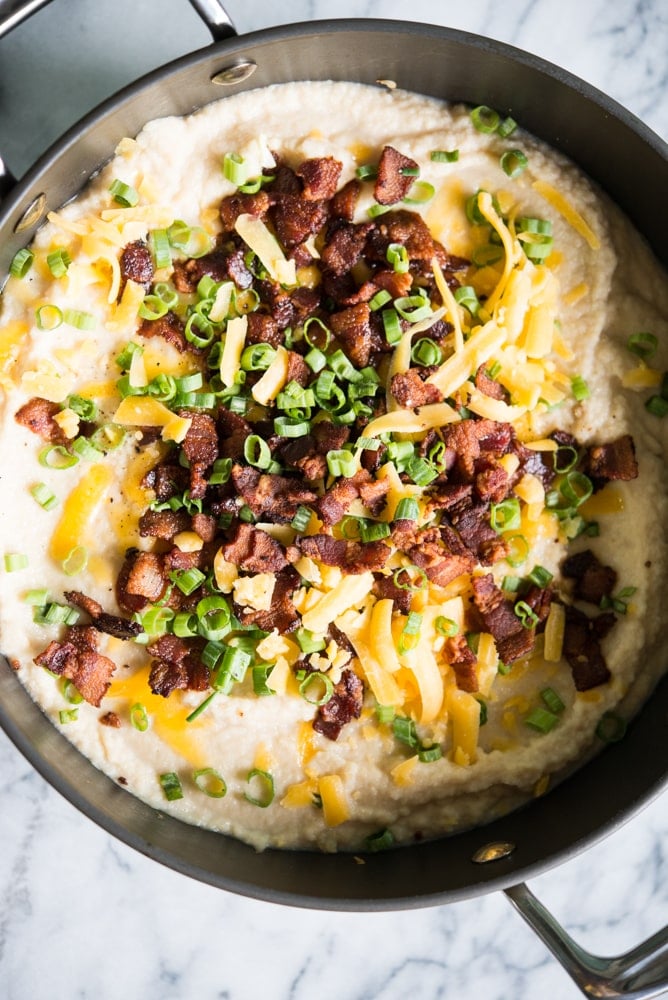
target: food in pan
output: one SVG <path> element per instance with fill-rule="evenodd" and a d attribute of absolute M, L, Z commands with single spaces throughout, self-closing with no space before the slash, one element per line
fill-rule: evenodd
<path fill-rule="evenodd" d="M 298 83 L 237 95 L 183 119 L 158 120 L 119 145 L 114 158 L 73 202 L 51 214 L 31 247 L 17 253 L 4 289 L 0 328 L 2 555 L 0 646 L 35 700 L 87 757 L 136 796 L 187 821 L 232 834 L 256 846 L 374 849 L 446 833 L 496 817 L 548 787 L 609 739 L 616 739 L 655 682 L 666 559 L 665 385 L 668 292 L 665 277 L 634 230 L 573 166 L 488 108 L 452 107 L 393 89 L 338 83 Z"/>

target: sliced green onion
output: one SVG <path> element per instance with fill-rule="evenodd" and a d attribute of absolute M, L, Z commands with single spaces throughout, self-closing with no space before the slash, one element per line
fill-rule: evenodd
<path fill-rule="evenodd" d="M 443 355 L 440 347 L 430 338 L 426 337 L 419 340 L 413 347 L 411 353 L 411 358 L 414 363 L 426 366 L 437 365 L 441 363 Z"/>
<path fill-rule="evenodd" d="M 167 233 L 170 245 L 188 257 L 197 258 L 203 256 L 213 248 L 213 240 L 206 231 L 200 227 L 191 227 L 181 220 L 177 220 L 168 228 Z"/>
<path fill-rule="evenodd" d="M 404 245 L 397 243 L 392 243 L 388 245 L 386 252 L 386 258 L 388 262 L 392 267 L 395 273 L 406 273 L 409 269 L 409 259 L 407 250 Z"/>
<path fill-rule="evenodd" d="M 274 667 L 274 664 L 263 664 L 253 664 L 252 671 L 252 681 L 254 694 L 259 697 L 268 696 L 272 696 L 276 693 L 268 686 L 268 679 Z"/>
<path fill-rule="evenodd" d="M 166 229 L 157 229 L 149 232 L 149 245 L 152 255 L 155 268 L 159 270 L 170 267 L 172 260 L 170 244 L 168 234 Z"/>
<path fill-rule="evenodd" d="M 224 694 L 228 694 L 236 682 L 240 683 L 244 679 L 247 669 L 251 662 L 252 657 L 250 653 L 243 649 L 226 645 L 222 660 L 215 671 L 212 681 L 212 688 Z"/>
<path fill-rule="evenodd" d="M 66 575 L 73 576 L 81 572 L 86 568 L 88 561 L 88 551 L 85 546 L 79 545 L 72 548 L 68 554 L 62 562 L 62 568 Z"/>
<path fill-rule="evenodd" d="M 407 474 L 417 486 L 426 486 L 439 476 L 439 471 L 430 463 L 421 457 L 414 455 L 406 465 L 405 470 Z"/>
<path fill-rule="evenodd" d="M 539 620 L 537 615 L 531 606 L 526 602 L 522 600 L 516 602 L 513 611 L 520 620 L 523 627 L 528 629 L 533 628 L 537 625 Z"/>
<path fill-rule="evenodd" d="M 438 743 L 428 747 L 421 747 L 418 752 L 418 758 L 420 762 L 425 763 L 435 762 L 437 760 L 441 759 L 443 755 L 441 747 Z"/>
<path fill-rule="evenodd" d="M 459 149 L 449 151 L 443 150 L 435 150 L 430 153 L 430 160 L 434 162 L 443 162 L 450 163 L 459 161 Z"/>
<path fill-rule="evenodd" d="M 206 577 L 202 571 L 195 567 L 189 569 L 180 571 L 174 571 L 169 574 L 170 579 L 184 595 L 189 596 L 205 581 Z"/>
<path fill-rule="evenodd" d="M 175 612 L 170 608 L 159 606 L 149 608 L 139 615 L 139 621 L 147 635 L 151 638 L 158 637 L 165 634 L 169 629 L 169 627 L 175 616 Z"/>
<path fill-rule="evenodd" d="M 62 247 L 58 247 L 47 255 L 46 262 L 51 274 L 56 278 L 64 277 L 72 261 L 71 257 L 66 248 Z"/>
<path fill-rule="evenodd" d="M 324 369 L 327 364 L 327 357 L 319 348 L 313 348 L 304 356 L 304 360 L 311 369 L 316 374 Z"/>
<path fill-rule="evenodd" d="M 414 592 L 418 592 L 424 589 L 428 584 L 428 579 L 425 572 L 419 567 L 413 564 L 409 564 L 394 571 L 393 576 L 394 585 L 399 589 Z"/>
<path fill-rule="evenodd" d="M 9 271 L 10 275 L 19 279 L 24 278 L 30 270 L 34 261 L 34 254 L 29 248 L 23 248 L 16 252 L 10 264 Z"/>
<path fill-rule="evenodd" d="M 310 348 L 318 348 L 323 351 L 327 349 L 331 343 L 332 335 L 330 330 L 317 316 L 312 316 L 304 323 L 303 330 L 303 337 Z"/>
<path fill-rule="evenodd" d="M 22 553 L 7 553 L 4 557 L 4 566 L 6 572 L 15 572 L 25 569 L 29 564 L 28 556 Z"/>
<path fill-rule="evenodd" d="M 442 636 L 451 637 L 456 636 L 459 630 L 457 622 L 442 615 L 436 618 L 434 622 L 434 626 L 437 633 Z"/>
<path fill-rule="evenodd" d="M 657 395 L 653 395 L 645 401 L 645 407 L 650 414 L 662 418 L 668 414 L 668 401 L 661 396 Z"/>
<path fill-rule="evenodd" d="M 140 732 L 144 732 L 148 729 L 149 723 L 149 718 L 145 706 L 141 703 L 137 702 L 132 705 L 129 713 L 132 726 Z"/>
<path fill-rule="evenodd" d="M 539 234 L 534 234 L 530 240 L 526 239 L 522 240 L 524 252 L 527 258 L 534 262 L 540 262 L 547 258 L 552 252 L 554 240 L 552 236 Z"/>
<path fill-rule="evenodd" d="M 63 445 L 49 445 L 39 451 L 38 458 L 39 463 L 44 467 L 54 469 L 67 469 L 77 464 L 79 460 L 79 456 L 71 454 Z"/>
<path fill-rule="evenodd" d="M 218 693 L 215 689 L 211 694 L 206 697 L 186 718 L 186 722 L 190 723 L 194 721 L 206 710 Z"/>
<path fill-rule="evenodd" d="M 82 459 L 90 461 L 97 461 L 101 456 L 101 452 L 93 446 L 89 439 L 80 435 L 71 443 L 71 449 L 73 453 Z"/>
<path fill-rule="evenodd" d="M 552 234 L 552 223 L 550 220 L 533 217 L 521 217 L 516 222 L 516 231 L 519 233 L 528 233 L 544 235 L 548 236 Z"/>
<path fill-rule="evenodd" d="M 483 133 L 490 134 L 496 131 L 500 123 L 500 116 L 495 110 L 485 105 L 481 105 L 472 109 L 470 113 L 471 120 L 476 130 Z"/>
<path fill-rule="evenodd" d="M 328 470 L 331 476 L 350 477 L 354 475 L 357 469 L 357 460 L 355 456 L 352 452 L 345 450 L 330 450 L 326 456 Z"/>
<path fill-rule="evenodd" d="M 629 336 L 626 347 L 629 351 L 642 359 L 646 359 L 652 356 L 656 350 L 658 345 L 658 339 L 654 334 L 647 332 L 639 332 Z"/>
<path fill-rule="evenodd" d="M 59 721 L 61 725 L 68 724 L 77 721 L 78 717 L 78 708 L 72 708 L 74 709 L 60 710 L 59 713 Z"/>
<path fill-rule="evenodd" d="M 251 434 L 246 439 L 244 446 L 244 457 L 249 464 L 259 469 L 267 469 L 272 461 L 271 451 L 265 440 L 256 434 Z"/>
<path fill-rule="evenodd" d="M 486 724 L 488 720 L 488 712 L 487 703 L 482 698 L 478 698 L 480 706 L 480 716 L 479 725 L 482 726 Z"/>
<path fill-rule="evenodd" d="M 394 207 L 391 205 L 383 205 L 378 203 L 374 203 L 368 208 L 367 213 L 370 218 L 376 218 L 390 211 Z"/>
<path fill-rule="evenodd" d="M 30 493 L 38 504 L 45 510 L 50 510 L 57 505 L 58 501 L 57 497 L 45 483 L 40 482 L 30 488 Z"/>
<path fill-rule="evenodd" d="M 81 694 L 70 679 L 63 677 L 61 680 L 61 688 L 63 695 L 70 704 L 81 704 L 84 700 Z"/>
<path fill-rule="evenodd" d="M 389 724 L 393 722 L 396 714 L 396 710 L 394 706 L 377 704 L 375 709 L 377 718 L 380 724 Z"/>
<path fill-rule="evenodd" d="M 369 301 L 369 307 L 371 311 L 376 311 L 378 310 L 392 300 L 391 294 L 385 289 L 380 289 Z"/>
<path fill-rule="evenodd" d="M 540 691 L 541 696 L 547 707 L 553 714 L 558 714 L 565 710 L 565 704 L 555 690 L 549 686 Z"/>
<path fill-rule="evenodd" d="M 417 748 L 420 743 L 416 728 L 415 722 L 410 718 L 403 716 L 395 716 L 392 723 L 393 734 L 397 740 L 412 748 Z"/>
<path fill-rule="evenodd" d="M 586 381 L 580 374 L 571 378 L 571 390 L 574 397 L 578 402 L 585 400 L 590 397 L 590 391 Z"/>
<path fill-rule="evenodd" d="M 508 138 L 517 128 L 517 122 L 512 117 L 508 116 L 500 121 L 496 131 L 502 138 Z"/>
<path fill-rule="evenodd" d="M 400 341 L 403 333 L 398 313 L 394 308 L 383 309 L 381 315 L 385 336 L 387 343 L 393 346 Z"/>
<path fill-rule="evenodd" d="M 553 580 L 553 574 L 543 567 L 537 564 L 528 575 L 527 578 L 530 582 L 542 588 L 548 585 Z"/>
<path fill-rule="evenodd" d="M 507 543 L 509 547 L 509 551 L 506 560 L 511 567 L 516 568 L 524 563 L 528 557 L 529 551 L 529 545 L 525 537 L 520 534 L 516 534 L 507 539 Z"/>
<path fill-rule="evenodd" d="M 50 625 L 57 624 L 71 625 L 76 623 L 79 618 L 79 611 L 75 608 L 55 602 L 52 602 L 42 608 L 36 608 L 33 620 L 39 624 L 46 624 Z"/>
<path fill-rule="evenodd" d="M 567 473 L 575 467 L 579 460 L 579 455 L 577 450 L 573 447 L 569 445 L 560 445 L 553 454 L 553 467 L 555 472 L 559 474 Z"/>
<path fill-rule="evenodd" d="M 531 711 L 524 719 L 525 724 L 535 729 L 546 735 L 558 722 L 558 716 L 549 710 L 538 707 Z"/>
<path fill-rule="evenodd" d="M 367 519 L 362 519 L 360 525 L 360 537 L 362 542 L 370 542 L 380 540 L 389 536 L 390 532 L 390 526 L 386 522 L 378 521 L 374 521 Z"/>
<path fill-rule="evenodd" d="M 397 505 L 392 521 L 405 520 L 417 521 L 419 516 L 419 509 L 417 499 L 410 497 L 408 498 L 402 498 Z"/>
<path fill-rule="evenodd" d="M 425 295 L 420 294 L 401 297 L 394 300 L 394 308 L 400 317 L 412 323 L 417 323 L 429 317 L 432 313 L 431 303 Z"/>
<path fill-rule="evenodd" d="M 159 775 L 159 782 L 162 788 L 165 798 L 169 801 L 175 801 L 183 798 L 183 792 L 180 779 L 175 772 L 168 772 Z"/>
<path fill-rule="evenodd" d="M 302 437 L 309 434 L 311 427 L 309 420 L 294 419 L 287 416 L 279 416 L 274 419 L 274 433 L 282 437 L 295 438 Z"/>
<path fill-rule="evenodd" d="M 521 175 L 528 165 L 528 159 L 524 153 L 518 149 L 504 151 L 500 159 L 500 165 L 504 172 L 509 178 L 514 179 Z"/>
<path fill-rule="evenodd" d="M 44 588 L 40 589 L 28 590 L 23 598 L 24 603 L 39 608 L 44 607 L 48 601 L 48 588 Z"/>
<path fill-rule="evenodd" d="M 73 394 L 67 397 L 64 406 L 76 413 L 81 419 L 88 422 L 93 421 L 98 417 L 98 409 L 94 401 L 76 394 Z"/>
<path fill-rule="evenodd" d="M 480 302 L 473 286 L 461 286 L 454 291 L 455 301 L 461 306 L 467 309 L 473 316 L 477 315 L 480 308 Z"/>
<path fill-rule="evenodd" d="M 578 507 L 588 499 L 592 495 L 593 489 L 592 481 L 585 475 L 575 470 L 571 470 L 566 475 L 564 479 L 559 486 L 559 491 L 573 506 Z"/>
<path fill-rule="evenodd" d="M 274 788 L 274 781 L 272 775 L 268 772 L 258 768 L 254 768 L 249 771 L 246 780 L 248 784 L 255 783 L 259 788 L 259 795 L 255 796 L 248 793 L 244 793 L 244 798 L 252 805 L 262 808 L 267 808 L 273 801 L 275 793 Z"/>
<path fill-rule="evenodd" d="M 131 186 L 116 178 L 110 186 L 109 190 L 112 195 L 113 200 L 122 207 L 132 207 L 136 206 L 139 200 L 138 192 Z"/>
<path fill-rule="evenodd" d="M 225 154 L 223 161 L 223 173 L 226 179 L 238 187 L 245 183 L 248 179 L 248 166 L 243 156 L 235 152 L 230 152 Z"/>
<path fill-rule="evenodd" d="M 167 314 L 168 310 L 167 304 L 158 296 L 154 294 L 150 294 L 145 296 L 139 307 L 138 312 L 139 317 L 149 321 L 153 321 L 161 318 Z"/>
<path fill-rule="evenodd" d="M 377 165 L 367 164 L 365 165 L 361 165 L 355 169 L 356 177 L 361 180 L 374 180 L 377 176 Z"/>
<path fill-rule="evenodd" d="M 299 693 L 309 704 L 320 706 L 324 705 L 331 699 L 334 690 L 334 686 L 330 677 L 323 673 L 317 670 L 307 674 L 301 682 L 299 686 Z"/>
<path fill-rule="evenodd" d="M 87 312 L 75 309 L 65 309 L 63 312 L 63 322 L 68 325 L 83 331 L 88 331 L 94 329 L 96 325 L 96 320 L 94 316 Z"/>
<path fill-rule="evenodd" d="M 39 307 L 35 312 L 36 322 L 38 329 L 50 331 L 59 328 L 63 322 L 63 314 L 60 308 L 52 304 L 46 304 Z"/>
<path fill-rule="evenodd" d="M 367 850 L 372 853 L 376 853 L 391 848 L 395 842 L 394 834 L 388 829 L 383 829 L 367 837 L 365 843 Z"/>
<path fill-rule="evenodd" d="M 322 638 L 316 637 L 313 632 L 303 627 L 299 627 L 295 632 L 295 637 L 302 652 L 308 654 L 321 651 L 326 648 L 326 641 Z"/>
<path fill-rule="evenodd" d="M 194 771 L 192 776 L 194 782 L 200 791 L 212 798 L 223 798 L 227 791 L 227 786 L 225 781 L 218 771 L 211 767 L 206 767 Z"/>
<path fill-rule="evenodd" d="M 143 346 L 131 341 L 130 341 L 116 358 L 116 363 L 122 370 L 126 371 L 130 369 L 135 353 L 143 354 L 144 350 Z"/>
<path fill-rule="evenodd" d="M 422 180 L 416 180 L 410 189 L 408 193 L 402 200 L 403 204 L 419 205 L 424 204 L 431 200 L 435 194 L 435 186 L 429 182 Z"/>
<path fill-rule="evenodd" d="M 510 498 L 497 504 L 490 505 L 490 526 L 498 533 L 518 529 L 521 524 L 521 517 L 520 504 L 518 498 Z"/>
<path fill-rule="evenodd" d="M 521 577 L 507 575 L 503 577 L 500 588 L 508 593 L 518 593 L 522 587 L 523 582 Z"/>
<path fill-rule="evenodd" d="M 291 522 L 290 523 L 292 528 L 299 533 L 303 533 L 307 528 L 310 522 L 312 513 L 311 509 L 303 505 L 299 505 Z"/>
<path fill-rule="evenodd" d="M 614 743 L 620 741 L 626 733 L 627 727 L 627 723 L 622 717 L 611 711 L 607 711 L 601 717 L 595 729 L 596 736 L 604 742 L 609 743 Z"/>

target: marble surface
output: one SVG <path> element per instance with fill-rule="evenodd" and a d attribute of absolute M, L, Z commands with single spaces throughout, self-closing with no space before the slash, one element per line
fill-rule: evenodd
<path fill-rule="evenodd" d="M 411 995 L 422 1000 L 522 1000 L 539 997 L 572 1000 L 581 994 L 500 894 L 437 908 L 382 914 L 309 912 L 237 897 L 190 880 L 145 859 L 92 824 L 42 781 L 4 736 L 0 736 L 0 995 L 7 1000 L 113 1000 L 140 997 L 144 1000 L 256 1000 L 403 1000 Z M 0 42 L 0 151 L 18 176 L 61 131 L 106 96 L 145 71 L 208 42 L 208 33 L 186 0 L 58 0 Z M 409 5 L 398 0 L 283 0 L 283 4 L 229 0 L 228 9 L 240 33 L 275 24 L 329 17 L 384 17 L 444 24 L 509 42 L 569 69 L 617 99 L 665 138 L 668 134 L 668 11 L 663 0 L 560 0 L 507 0 L 503 4 L 474 0 L 458 5 L 416 0 Z M 604 954 L 627 949 L 668 922 L 668 800 L 664 794 L 598 846 L 533 881 L 531 886 L 582 944 Z"/>

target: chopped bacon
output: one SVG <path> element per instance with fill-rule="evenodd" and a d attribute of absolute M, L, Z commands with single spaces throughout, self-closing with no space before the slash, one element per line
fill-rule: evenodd
<path fill-rule="evenodd" d="M 501 589 L 496 586 L 492 573 L 484 576 L 472 578 L 473 598 L 474 603 L 486 632 L 491 633 L 495 640 L 497 651 L 502 662 L 508 664 L 530 653 L 535 644 L 535 628 L 526 628 L 514 610 L 514 603 L 506 599 Z"/>
<path fill-rule="evenodd" d="M 390 391 L 402 408 L 414 408 L 436 403 L 442 402 L 443 396 L 437 386 L 425 381 L 421 378 L 420 369 L 413 367 L 404 372 L 396 373 L 392 378 L 390 384 Z"/>
<path fill-rule="evenodd" d="M 155 553 L 140 551 L 136 549 L 128 549 L 116 583 L 116 595 L 118 604 L 124 611 L 133 612 L 141 611 L 149 603 L 154 603 L 162 598 L 167 588 L 168 582 L 165 576 L 161 557 Z"/>
<path fill-rule="evenodd" d="M 350 432 L 348 427 L 335 425 L 326 419 L 314 425 L 310 434 L 297 439 L 286 439 L 277 446 L 277 455 L 284 464 L 300 470 L 307 481 L 314 481 L 323 478 L 327 473 L 326 455 L 329 450 L 340 450 L 348 439 Z"/>
<path fill-rule="evenodd" d="M 45 441 L 57 444 L 64 444 L 68 441 L 62 429 L 54 419 L 55 415 L 61 411 L 61 405 L 40 397 L 33 397 L 20 408 L 15 415 L 16 422 L 32 431 Z"/>
<path fill-rule="evenodd" d="M 353 220 L 362 187 L 361 183 L 358 179 L 353 178 L 344 185 L 334 196 L 330 204 L 331 215 L 336 218 L 340 218 L 349 221 Z"/>
<path fill-rule="evenodd" d="M 234 487 L 252 511 L 255 517 L 279 523 L 289 523 L 294 517 L 300 505 L 310 505 L 316 502 L 317 494 L 302 483 L 299 479 L 273 474 L 265 474 L 254 468 L 234 465 L 231 471 L 231 479 Z"/>
<path fill-rule="evenodd" d="M 121 719 L 117 713 L 112 711 L 108 711 L 99 718 L 100 724 L 113 728 L 121 728 L 122 724 Z"/>
<path fill-rule="evenodd" d="M 360 717 L 363 705 L 364 691 L 364 686 L 362 681 L 352 669 L 347 668 L 342 671 L 341 678 L 334 688 L 332 696 L 324 705 L 320 706 L 313 723 L 313 729 L 331 740 L 336 740 L 344 726 L 352 720 Z"/>
<path fill-rule="evenodd" d="M 192 517 L 191 528 L 206 543 L 213 541 L 217 532 L 218 523 L 216 518 L 209 514 L 196 512 Z"/>
<path fill-rule="evenodd" d="M 287 567 L 288 563 L 283 548 L 280 543 L 264 531 L 245 523 L 240 523 L 237 527 L 234 535 L 231 541 L 223 546 L 223 553 L 226 561 L 234 564 L 239 568 L 243 570 L 256 573 L 267 572 L 278 572 Z"/>
<path fill-rule="evenodd" d="M 292 597 L 299 586 L 300 580 L 299 574 L 291 565 L 276 573 L 270 608 L 265 610 L 240 609 L 239 616 L 244 625 L 254 625 L 258 628 L 268 632 L 277 629 L 280 634 L 284 634 L 294 629 L 300 620 L 300 616 L 292 601 Z"/>
<path fill-rule="evenodd" d="M 241 458 L 244 454 L 244 447 L 246 440 L 253 432 L 252 425 L 240 415 L 221 407 L 218 412 L 217 419 L 220 453 L 221 457 L 234 458 Z"/>
<path fill-rule="evenodd" d="M 190 525 L 190 517 L 185 509 L 174 511 L 170 510 L 154 511 L 148 508 L 139 519 L 139 533 L 141 537 L 153 537 L 165 540 L 171 540 L 177 534 L 188 529 Z"/>
<path fill-rule="evenodd" d="M 185 324 L 174 312 L 170 311 L 163 316 L 154 320 L 142 320 L 138 333 L 145 338 L 160 337 L 181 353 L 188 351 L 198 352 L 196 347 L 185 338 Z"/>
<path fill-rule="evenodd" d="M 206 470 L 212 466 L 218 456 L 218 439 L 215 422 L 211 416 L 201 413 L 193 413 L 189 411 L 179 411 L 179 416 L 191 418 L 191 424 L 182 443 L 183 452 L 190 465 L 190 496 L 194 499 L 201 499 L 205 495 L 207 484 L 203 477 Z"/>
<path fill-rule="evenodd" d="M 154 276 L 154 268 L 152 256 L 148 245 L 142 240 L 136 240 L 126 245 L 121 253 L 119 262 L 121 277 L 119 297 L 129 279 L 143 286 L 146 292 L 150 291 Z"/>
<path fill-rule="evenodd" d="M 135 638 L 143 632 L 142 626 L 138 622 L 129 621 L 119 616 L 105 612 L 100 604 L 92 598 L 80 592 L 74 591 L 66 591 L 64 595 L 67 601 L 87 613 L 92 620 L 92 626 L 99 631 L 109 634 L 119 639 L 128 640 Z"/>
<path fill-rule="evenodd" d="M 327 203 L 320 200 L 316 201 L 309 201 L 300 196 L 285 195 L 278 200 L 271 211 L 277 236 L 282 246 L 287 249 L 293 248 L 305 242 L 309 237 L 317 234 L 326 222 L 328 213 Z"/>
<path fill-rule="evenodd" d="M 456 676 L 458 687 L 466 692 L 473 693 L 479 691 L 479 686 L 476 668 L 477 664 L 477 657 L 466 641 L 464 634 L 459 634 L 445 639 L 445 654 Z"/>
<path fill-rule="evenodd" d="M 407 589 L 398 587 L 395 582 L 394 578 L 394 574 L 387 576 L 377 576 L 373 589 L 374 596 L 379 599 L 391 599 L 394 603 L 394 609 L 406 615 L 411 611 L 412 592 Z"/>
<path fill-rule="evenodd" d="M 505 469 L 492 460 L 479 463 L 474 480 L 476 494 L 482 502 L 499 503 L 506 499 L 512 489 L 512 481 Z"/>
<path fill-rule="evenodd" d="M 167 462 L 163 462 L 153 467 L 143 478 L 141 482 L 142 487 L 153 490 L 158 501 L 166 501 L 179 494 L 183 493 L 188 487 L 189 477 L 188 471 L 185 467 Z"/>
<path fill-rule="evenodd" d="M 273 316 L 266 313 L 254 312 L 247 315 L 248 323 L 246 337 L 247 344 L 267 343 L 274 347 L 280 346 L 283 342 L 284 336 Z"/>
<path fill-rule="evenodd" d="M 260 218 L 266 214 L 270 206 L 270 196 L 262 190 L 254 194 L 248 194 L 237 192 L 222 199 L 220 206 L 220 215 L 224 232 L 233 232 L 239 215 L 248 214 Z"/>
<path fill-rule="evenodd" d="M 449 259 L 441 244 L 434 239 L 424 220 L 419 214 L 402 209 L 387 212 L 379 218 L 370 233 L 367 248 L 368 255 L 387 265 L 387 248 L 390 243 L 398 243 L 405 246 L 409 260 L 416 263 L 423 262 L 431 270 L 431 262 L 434 257 L 446 265 Z"/>
<path fill-rule="evenodd" d="M 370 307 L 364 302 L 334 313 L 330 316 L 330 326 L 334 335 L 340 342 L 345 352 L 353 364 L 358 368 L 365 368 L 369 363 L 372 352 L 383 349 L 383 341 L 379 334 L 372 325 Z"/>
<path fill-rule="evenodd" d="M 308 384 L 312 376 L 311 370 L 300 354 L 292 350 L 288 350 L 288 361 L 286 383 L 294 381 L 303 387 Z"/>
<path fill-rule="evenodd" d="M 585 463 L 585 471 L 600 487 L 611 480 L 632 480 L 638 477 L 638 467 L 633 439 L 627 434 L 612 442 L 602 445 L 595 445 L 588 448 Z"/>
<path fill-rule="evenodd" d="M 480 562 L 486 565 L 490 565 L 505 557 L 508 553 L 508 546 L 504 539 L 490 525 L 490 512 L 488 504 L 473 504 L 462 509 L 452 510 L 448 513 L 450 520 L 465 544 Z"/>
<path fill-rule="evenodd" d="M 335 195 L 342 168 L 342 162 L 332 157 L 321 157 L 304 160 L 296 169 L 296 173 L 301 179 L 303 183 L 302 197 L 308 201 L 329 200 Z"/>
<path fill-rule="evenodd" d="M 609 612 L 591 618 L 572 606 L 565 606 L 566 618 L 563 649 L 563 654 L 570 666 L 576 691 L 585 691 L 609 681 L 611 675 L 602 652 L 600 643 L 616 622 L 615 615 Z"/>
<path fill-rule="evenodd" d="M 484 366 L 480 366 L 477 371 L 475 377 L 475 385 L 478 390 L 491 398 L 499 400 L 506 400 L 508 395 L 507 390 L 497 381 L 490 377 Z"/>
<path fill-rule="evenodd" d="M 617 583 L 617 573 L 612 567 L 602 564 L 592 550 L 588 549 L 568 557 L 562 564 L 562 572 L 564 576 L 575 579 L 574 598 L 599 605 L 604 597 L 610 597 Z"/>
<path fill-rule="evenodd" d="M 110 680 L 116 666 L 112 660 L 98 652 L 98 634 L 95 629 L 89 626 L 71 626 L 67 628 L 64 641 L 52 641 L 45 650 L 33 659 L 36 664 L 45 667 L 52 672 L 70 680 L 85 700 L 98 708 L 110 685 Z"/>
<path fill-rule="evenodd" d="M 186 643 L 183 639 L 171 634 L 164 634 L 148 647 L 148 651 L 156 658 L 152 660 L 149 678 L 149 685 L 153 693 L 165 697 L 169 696 L 175 689 L 205 691 L 209 686 L 209 674 L 208 669 L 201 659 L 201 650 L 203 645 L 201 641 Z"/>
<path fill-rule="evenodd" d="M 335 276 L 340 276 L 350 271 L 360 259 L 363 254 L 368 234 L 374 227 L 373 223 L 368 222 L 359 224 L 347 223 L 341 223 L 335 228 L 325 244 L 321 254 L 322 265 Z"/>
<path fill-rule="evenodd" d="M 383 149 L 378 166 L 377 177 L 374 188 L 374 196 L 377 202 L 382 205 L 390 205 L 399 202 L 407 195 L 415 180 L 419 167 L 417 162 L 401 153 L 391 146 L 386 145 Z"/>
<path fill-rule="evenodd" d="M 439 527 L 432 527 L 415 531 L 412 522 L 405 522 L 410 526 L 407 531 L 393 531 L 393 538 L 398 547 L 405 552 L 413 564 L 423 570 L 429 580 L 439 586 L 446 586 L 463 573 L 471 571 L 475 565 L 475 561 L 468 549 L 463 545 L 454 531 L 446 525 Z"/>
<path fill-rule="evenodd" d="M 322 534 L 300 538 L 299 545 L 303 553 L 328 565 L 340 567 L 346 574 L 354 575 L 368 571 L 376 572 L 382 569 L 390 556 L 391 550 L 382 540 L 365 543 L 336 539 L 328 535 Z"/>

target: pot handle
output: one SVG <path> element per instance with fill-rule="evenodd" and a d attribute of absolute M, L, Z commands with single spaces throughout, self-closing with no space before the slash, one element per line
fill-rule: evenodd
<path fill-rule="evenodd" d="M 587 997 L 622 998 L 626 1000 L 650 1000 L 668 989 L 668 925 L 636 947 L 619 956 L 602 957 L 591 954 L 577 944 L 524 883 L 505 889 L 506 895 L 525 920 L 541 939 Z"/>
<path fill-rule="evenodd" d="M 231 18 L 226 10 L 222 0 L 189 0 L 192 6 L 206 24 L 215 42 L 238 35 L 236 29 Z"/>
<path fill-rule="evenodd" d="M 0 37 L 6 34 L 25 20 L 42 7 L 52 0 L 0 0 Z"/>

